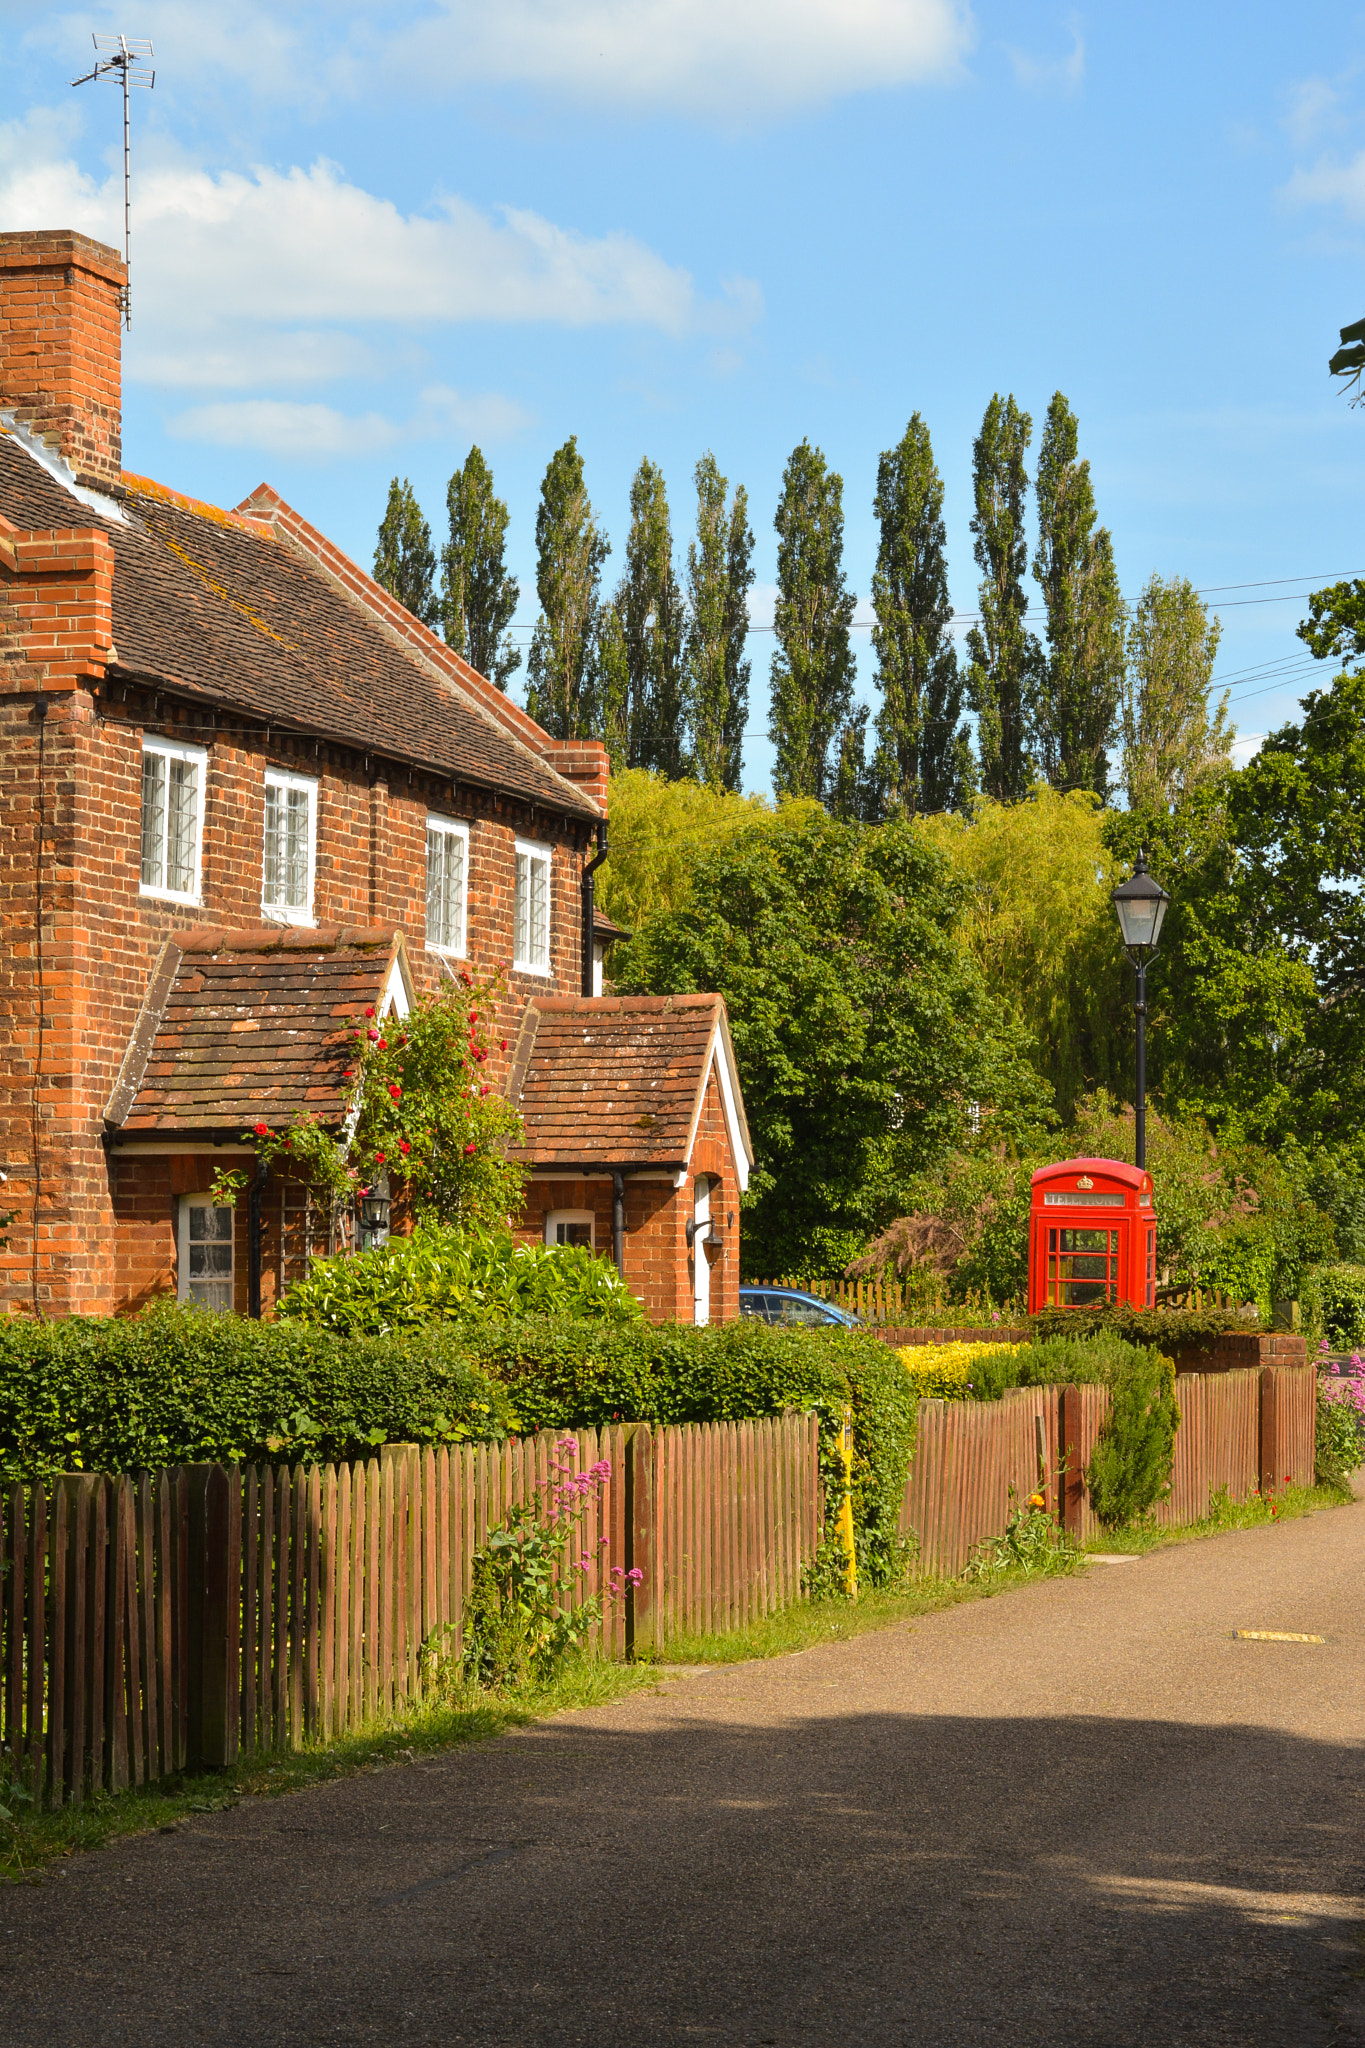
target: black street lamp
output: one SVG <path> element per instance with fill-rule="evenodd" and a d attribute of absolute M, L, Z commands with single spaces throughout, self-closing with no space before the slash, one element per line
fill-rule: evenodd
<path fill-rule="evenodd" d="M 361 1249 L 366 1251 L 379 1248 L 388 1242 L 390 1229 L 391 1199 L 387 1173 L 380 1175 L 375 1185 L 364 1190 L 360 1195 L 358 1205 L 361 1230 Z"/>
<path fill-rule="evenodd" d="M 1147 962 L 1156 952 L 1170 896 L 1147 870 L 1145 848 L 1141 848 L 1132 878 L 1112 891 L 1111 899 L 1118 917 L 1125 950 L 1136 971 L 1136 1044 L 1137 1064 L 1135 1118 L 1135 1166 L 1145 1171 L 1145 1065 L 1146 1003 L 1145 977 Z"/>

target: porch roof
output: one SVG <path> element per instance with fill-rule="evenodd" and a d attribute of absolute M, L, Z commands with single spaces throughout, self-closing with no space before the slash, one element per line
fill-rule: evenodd
<path fill-rule="evenodd" d="M 209 1131 L 238 1133 L 260 1121 L 275 1125 L 309 1113 L 328 1125 L 341 1122 L 349 1105 L 350 1087 L 344 1073 L 353 1046 L 348 1028 L 367 1006 L 409 1008 L 412 990 L 401 931 L 385 928 L 282 928 L 271 926 L 235 931 L 196 928 L 164 946 L 105 1115 L 106 1126 L 122 1140 Z"/>

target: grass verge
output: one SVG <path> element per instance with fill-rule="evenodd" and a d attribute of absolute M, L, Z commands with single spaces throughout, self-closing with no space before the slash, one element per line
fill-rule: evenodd
<path fill-rule="evenodd" d="M 1149 1523 L 1096 1536 L 1085 1545 L 1086 1551 L 1141 1555 L 1168 1544 L 1181 1543 L 1226 1532 L 1284 1522 L 1326 1509 L 1350 1504 L 1354 1496 L 1348 1492 L 1325 1486 L 1304 1487 L 1288 1485 L 1268 1499 L 1257 1493 L 1245 1502 L 1232 1502 L 1223 1488 L 1213 1495 L 1209 1515 L 1193 1523 L 1169 1528 Z"/>
<path fill-rule="evenodd" d="M 559 1711 L 592 1707 L 656 1683 L 655 1674 L 645 1665 L 616 1665 L 583 1658 L 570 1660 L 552 1684 L 503 1698 L 475 1691 L 450 1691 L 420 1704 L 401 1717 L 329 1742 L 312 1744 L 296 1752 L 258 1757 L 221 1771 L 180 1776 L 116 1794 L 98 1792 L 80 1807 L 35 1813 L 20 1803 L 7 1821 L 0 1806 L 0 1880 L 31 1882 L 54 1860 L 131 1835 L 173 1830 L 192 1816 L 233 1806 L 244 1798 L 271 1797 L 360 1772 L 410 1764 L 420 1756 L 490 1739 L 512 1728 Z"/>

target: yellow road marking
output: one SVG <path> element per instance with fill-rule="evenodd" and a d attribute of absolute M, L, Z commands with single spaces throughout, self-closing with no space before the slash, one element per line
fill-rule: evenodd
<path fill-rule="evenodd" d="M 1321 1635 L 1269 1630 L 1259 1630 L 1239 1629 L 1234 1632 L 1235 1639 L 1257 1641 L 1294 1642 L 1316 1644 L 1322 1644 L 1326 1641 Z"/>

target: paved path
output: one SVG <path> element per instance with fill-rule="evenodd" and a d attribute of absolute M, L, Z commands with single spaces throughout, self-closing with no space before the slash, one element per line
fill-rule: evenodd
<path fill-rule="evenodd" d="M 1365 2042 L 1365 1926 L 1359 1909 L 1365 1845 L 1365 1504 L 1184 1547 L 781 1660 L 666 1679 L 660 1692 L 542 1725 L 485 1747 L 202 1818 L 198 1824 L 77 1859 L 39 1888 L 0 1891 L 0 2038 L 7 2044 L 389 2043 L 494 2044 L 925 2044 L 934 2048 L 1171 2048 L 1171 2044 L 1299 2048 Z M 1233 1641 L 1243 1625 L 1324 1634 L 1325 1646 Z"/>

